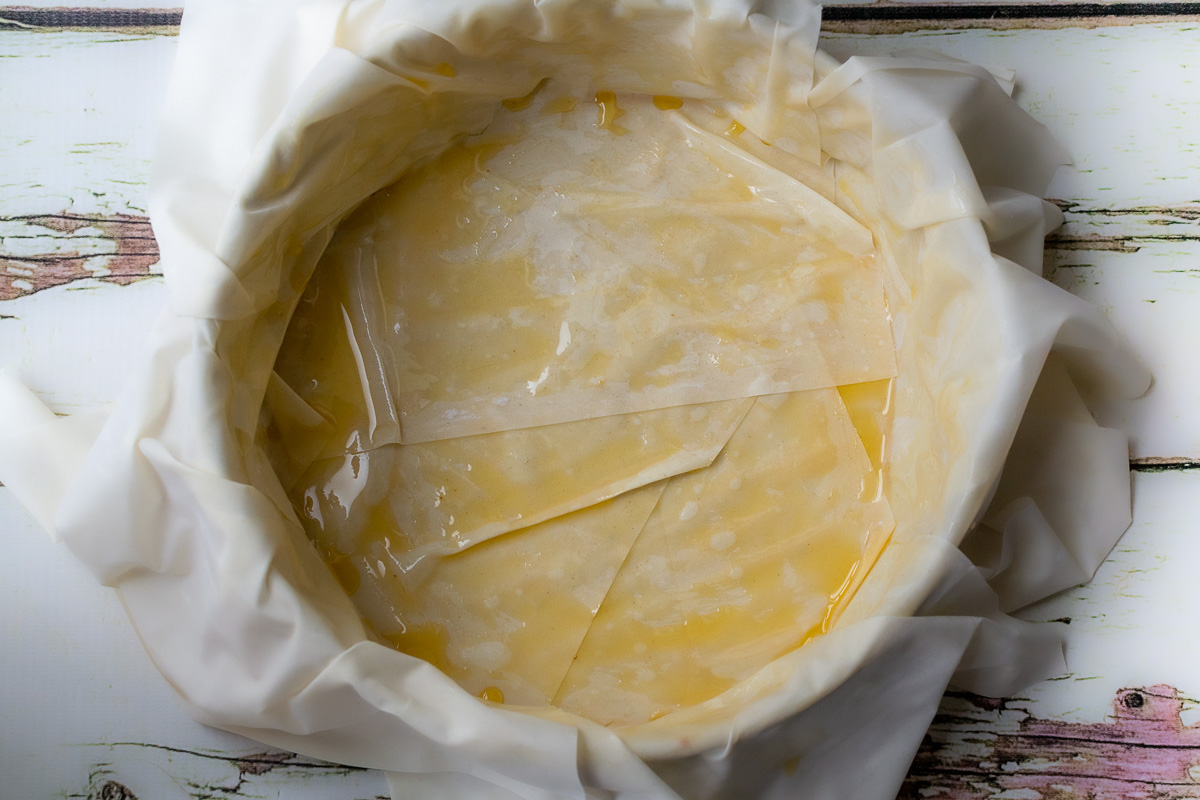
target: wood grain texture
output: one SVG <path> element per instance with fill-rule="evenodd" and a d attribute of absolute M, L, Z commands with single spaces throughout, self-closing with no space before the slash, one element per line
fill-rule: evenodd
<path fill-rule="evenodd" d="M 127 214 L 107 216 L 62 213 L 53 215 L 39 215 L 0 218 L 0 300 L 8 300 L 49 288 L 89 278 L 124 286 L 157 273 L 158 249 L 149 222 L 145 217 Z"/>
<path fill-rule="evenodd" d="M 287 796 L 289 787 L 303 786 L 305 796 L 345 800 L 389 800 L 381 776 L 361 768 L 326 763 L 275 750 L 247 753 L 203 751 L 151 743 L 119 742 L 84 746 L 90 758 L 76 784 L 65 788 L 64 797 L 85 800 L 159 800 L 165 798 L 187 798 L 191 800 L 232 800 Z"/>
<path fill-rule="evenodd" d="M 1200 797 L 1200 728 L 1185 726 L 1181 718 L 1183 699 L 1175 688 L 1165 685 L 1120 689 L 1112 699 L 1113 721 L 1085 724 L 1038 718 L 1018 702 L 998 701 L 957 693 L 948 693 L 916 757 L 900 796 L 903 800 L 1017 798 L 1032 800 L 1177 800 Z"/>
<path fill-rule="evenodd" d="M 138 8 L 34 6 L 0 6 L 0 29 L 42 32 L 61 30 L 104 30 L 127 33 L 134 32 L 147 34 L 176 35 L 182 19 L 183 8 Z"/>
<path fill-rule="evenodd" d="M 1187 234 L 1152 236 L 1141 230 L 1081 240 L 1078 235 L 1068 248 L 1047 250 L 1045 275 L 1058 286 L 1104 309 L 1154 376 L 1150 391 L 1135 400 L 1101 404 L 1095 409 L 1102 424 L 1131 432 L 1131 457 L 1141 464 L 1144 458 L 1183 459 L 1178 464 L 1200 457 L 1200 371 L 1195 368 L 1195 354 L 1200 345 L 1196 311 L 1200 296 L 1200 242 L 1192 225 Z"/>
<path fill-rule="evenodd" d="M 36 34 L 0 30 L 0 108 L 4 108 L 0 142 L 0 219 L 61 214 L 112 217 L 124 214 L 146 216 L 147 190 L 158 116 L 177 42 L 175 38 L 106 33 L 97 31 Z"/>
<path fill-rule="evenodd" d="M 1138 252 L 1144 244 L 1152 243 L 1200 241 L 1200 204 L 1188 204 L 1176 206 L 1146 206 L 1107 209 L 1083 207 L 1077 202 L 1058 199 L 1057 203 L 1064 213 L 1064 226 L 1047 237 L 1046 250 L 1108 250 L 1122 252 Z"/>
<path fill-rule="evenodd" d="M 1193 697 L 1200 691 L 1200 637 L 1191 635 L 1191 611 L 1200 600 L 1194 565 L 1200 554 L 1200 541 L 1193 535 L 1196 498 L 1200 496 L 1200 470 L 1171 470 L 1133 473 L 1134 522 L 1091 580 L 1018 613 L 1029 621 L 1060 626 L 1067 637 L 1067 673 L 1025 690 L 1013 703 L 1039 719 L 1090 725 L 1104 722 L 1112 712 L 1112 700 L 1124 687 L 1168 684 Z M 1183 697 L 1182 717 L 1187 726 L 1200 723 L 1200 707 L 1193 698 Z"/>
<path fill-rule="evenodd" d="M 948 692 L 920 748 L 898 796 L 900 800 L 1118 800 L 1181 800 L 1200 797 L 1200 728 L 1185 725 L 1181 717 L 1185 699 L 1170 685 L 1122 688 L 1113 697 L 1111 720 L 1082 724 L 1038 717 L 1023 700 L 992 699 L 959 692 Z M 360 769 L 329 764 L 278 751 L 246 753 L 207 752 L 147 743 L 88 744 L 91 765 L 80 785 L 63 796 L 91 800 L 141 800 L 159 795 L 164 778 L 187 793 L 180 796 L 201 800 L 264 797 L 302 782 L 307 793 L 320 788 L 330 797 L 379 798 L 385 795 L 364 795 L 374 778 Z"/>
<path fill-rule="evenodd" d="M 1083 29 L 962 30 L 956 31 L 926 30 L 899 35 L 855 35 L 826 32 L 820 43 L 837 57 L 926 48 L 977 63 L 1016 71 L 1016 100 L 1062 143 L 1073 162 L 1058 171 L 1047 194 L 1075 209 L 1098 211 L 1164 208 L 1183 209 L 1200 207 L 1200 194 L 1194 177 L 1200 173 L 1200 143 L 1195 120 L 1200 117 L 1200 87 L 1194 64 L 1200 64 L 1200 40 L 1194 23 L 1163 22 L 1098 31 Z M 1080 214 L 1067 219 L 1078 226 L 1093 228 L 1104 220 Z M 1149 223 L 1147 215 L 1121 215 L 1122 222 Z"/>
<path fill-rule="evenodd" d="M 1031 29 L 1049 30 L 1070 28 L 1087 30 L 1158 23 L 1163 21 L 1184 22 L 1200 20 L 1200 3 L 1145 3 L 1139 2 L 1093 3 L 1055 2 L 1043 3 L 995 3 L 989 2 L 933 3 L 881 2 L 854 6 L 832 5 L 824 7 L 822 30 L 832 33 L 849 33 L 870 35 L 981 29 L 1000 31 Z"/>
<path fill-rule="evenodd" d="M 1147 457 L 1138 459 L 1132 459 L 1130 463 L 1131 470 L 1139 472 L 1151 473 L 1191 471 L 1200 470 L 1200 460 L 1192 458 L 1180 457 Z"/>

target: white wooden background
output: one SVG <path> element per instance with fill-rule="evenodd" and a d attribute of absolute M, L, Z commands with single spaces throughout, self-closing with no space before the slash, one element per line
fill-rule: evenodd
<path fill-rule="evenodd" d="M 954 7 L 903 3 L 828 8 L 824 46 L 839 55 L 919 46 L 1018 71 L 1020 103 L 1053 130 L 1076 159 L 1054 182 L 1050 194 L 1066 211 L 1067 225 L 1047 244 L 1047 273 L 1056 283 L 1108 309 L 1155 373 L 1155 386 L 1145 398 L 1103 411 L 1101 422 L 1130 429 L 1136 522 L 1092 583 L 1026 611 L 1028 618 L 1070 627 L 1070 673 L 1001 703 L 950 695 L 916 763 L 904 796 L 965 798 L 1200 797 L 1200 741 L 1189 726 L 1199 720 L 1200 644 L 1200 551 L 1196 507 L 1200 500 L 1200 217 L 1200 3 L 998 5 L 968 1 Z M 175 47 L 177 11 L 120 13 L 140 0 L 91 0 L 97 13 L 0 6 L 0 365 L 11 369 L 61 414 L 102 406 L 116 395 L 164 292 L 146 219 L 146 190 L 155 121 Z M 0 800 L 271 797 L 349 800 L 387 796 L 380 774 L 311 762 L 193 723 L 147 660 L 116 599 L 42 534 L 6 490 L 0 489 Z"/>

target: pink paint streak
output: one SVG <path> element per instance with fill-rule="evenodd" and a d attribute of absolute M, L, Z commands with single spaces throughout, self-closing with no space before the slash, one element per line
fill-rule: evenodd
<path fill-rule="evenodd" d="M 1200 797 L 1200 727 L 1185 727 L 1181 720 L 1182 701 L 1174 687 L 1158 685 L 1147 688 L 1122 689 L 1114 699 L 1114 721 L 1094 724 L 1077 724 L 1025 716 L 1014 729 L 1000 722 L 1006 708 L 995 701 L 970 699 L 977 713 L 938 715 L 915 760 L 899 797 L 914 800 L 1169 800 Z"/>

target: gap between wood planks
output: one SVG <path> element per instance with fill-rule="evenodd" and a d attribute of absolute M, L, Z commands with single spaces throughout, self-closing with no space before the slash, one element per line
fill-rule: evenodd
<path fill-rule="evenodd" d="M 982 2 L 952 3 L 912 3 L 882 0 L 869 4 L 834 4 L 824 6 L 822 29 L 829 32 L 852 33 L 897 33 L 905 31 L 974 28 L 1010 29 L 1023 28 L 1098 27 L 1168 21 L 1200 21 L 1200 2 L 1054 2 L 1004 3 Z M 60 31 L 65 30 L 103 30 L 142 34 L 177 35 L 182 18 L 183 8 L 116 8 L 0 6 L 0 30 Z"/>

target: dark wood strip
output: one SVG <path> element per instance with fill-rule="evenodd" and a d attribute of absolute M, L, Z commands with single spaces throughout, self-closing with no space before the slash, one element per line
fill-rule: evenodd
<path fill-rule="evenodd" d="M 1200 222 L 1200 204 L 1169 206 L 1134 206 L 1123 208 L 1112 208 L 1102 209 L 1082 207 L 1077 202 L 1062 200 L 1050 200 L 1055 204 L 1067 215 L 1089 217 L 1137 217 L 1145 219 L 1156 225 L 1165 225 Z"/>
<path fill-rule="evenodd" d="M 1143 244 L 1158 243 L 1180 243 L 1200 241 L 1200 229 L 1193 233 L 1179 234 L 1125 235 L 1108 235 L 1091 233 L 1083 234 L 1076 234 L 1065 231 L 1051 234 L 1045 239 L 1045 250 L 1070 250 L 1109 251 L 1133 253 L 1138 252 Z"/>
<path fill-rule="evenodd" d="M 1134 206 L 1104 209 L 1083 207 L 1072 201 L 1052 200 L 1065 214 L 1065 226 L 1047 236 L 1045 246 L 1048 251 L 1081 250 L 1094 251 L 1137 252 L 1143 245 L 1173 243 L 1181 244 L 1200 241 L 1200 204 L 1195 203 L 1170 206 Z"/>
<path fill-rule="evenodd" d="M 142 31 L 176 33 L 182 18 L 183 8 L 158 9 L 154 8 L 102 8 L 9 6 L 0 8 L 0 29 L 32 29 L 36 30 L 91 29 Z"/>
<path fill-rule="evenodd" d="M 882 0 L 876 3 L 824 6 L 823 29 L 830 32 L 899 32 L 922 29 L 985 27 L 1009 28 L 1079 26 L 1200 19 L 1200 2 L 1147 2 L 915 3 L 899 3 Z M 183 8 L 112 8 L 0 6 L 0 29 L 37 30 L 108 30 L 137 33 L 177 34 L 182 17 Z"/>
<path fill-rule="evenodd" d="M 1131 471 L 1147 473 L 1154 473 L 1184 471 L 1192 471 L 1200 469 L 1200 459 L 1185 457 L 1146 457 L 1130 460 L 1130 466 Z"/>
<path fill-rule="evenodd" d="M 882 0 L 870 5 L 826 5 L 823 12 L 822 33 L 829 34 L 890 35 L 924 31 L 951 31 L 972 29 L 1015 30 L 1077 28 L 1096 28 L 1159 23 L 1186 23 L 1200 21 L 1200 3 L 1188 2 L 1145 3 L 1141 2 L 1087 3 L 1059 2 L 1003 3 L 899 3 Z"/>
<path fill-rule="evenodd" d="M 1054 233 L 1047 237 L 1045 243 L 1045 250 L 1067 250 L 1110 251 L 1131 253 L 1139 251 L 1140 247 L 1132 242 L 1130 237 L 1093 234 L 1074 235 L 1065 233 Z"/>
<path fill-rule="evenodd" d="M 902 20 L 988 20 L 1081 19 L 1111 17 L 1166 18 L 1200 16 L 1200 2 L 1167 2 L 1155 3 L 1135 2 L 1103 3 L 1090 2 L 970 3 L 897 3 L 884 1 L 866 5 L 826 5 L 823 9 L 823 20 L 827 22 Z"/>
<path fill-rule="evenodd" d="M 1164 18 L 1160 17 L 1133 17 L 1113 16 L 1086 18 L 1052 17 L 1046 18 L 930 19 L 886 20 L 835 20 L 822 23 L 822 35 L 890 36 L 911 33 L 944 33 L 968 30 L 1010 31 L 1074 29 L 1097 29 L 1159 23 L 1194 24 L 1200 23 L 1200 15 Z"/>

